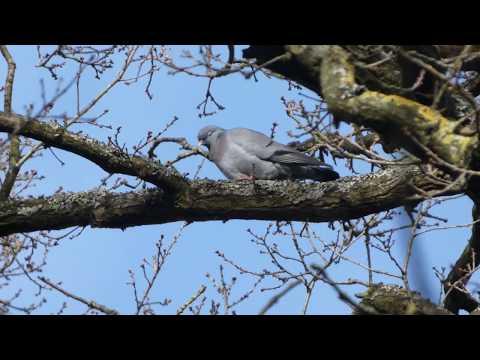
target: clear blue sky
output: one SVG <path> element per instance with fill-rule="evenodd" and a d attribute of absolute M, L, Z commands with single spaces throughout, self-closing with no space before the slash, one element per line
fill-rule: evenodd
<path fill-rule="evenodd" d="M 207 118 L 199 118 L 196 106 L 203 100 L 208 79 L 188 77 L 184 75 L 168 76 L 163 68 L 152 83 L 153 101 L 144 94 L 145 81 L 128 86 L 120 85 L 105 97 L 88 116 L 99 115 L 105 108 L 110 110 L 103 120 L 114 127 L 122 126 L 121 140 L 131 147 L 151 130 L 158 133 L 175 114 L 180 119 L 167 135 L 184 137 L 195 143 L 198 129 L 208 124 L 216 124 L 226 128 L 242 126 L 268 133 L 273 121 L 279 124 L 278 141 L 289 142 L 286 132 L 294 127 L 284 111 L 280 96 L 299 100 L 298 90 L 289 90 L 286 82 L 259 76 L 260 82 L 234 75 L 215 80 L 212 89 L 215 98 L 227 109 Z M 125 231 L 87 228 L 79 238 L 62 240 L 61 245 L 51 250 L 44 275 L 55 281 L 62 281 L 64 288 L 83 297 L 97 301 L 125 313 L 132 313 L 134 309 L 132 289 L 126 284 L 129 280 L 128 268 L 134 270 L 140 279 L 140 264 L 143 258 L 150 258 L 155 250 L 155 243 L 163 233 L 168 242 L 182 223 L 129 228 Z M 267 222 L 253 221 L 230 221 L 226 223 L 216 222 L 198 223 L 188 226 L 167 262 L 152 294 L 154 300 L 173 299 L 172 303 L 158 313 L 174 313 L 178 306 L 191 297 L 202 284 L 208 286 L 206 296 L 220 299 L 204 274 L 209 273 L 219 279 L 218 265 L 223 262 L 214 252 L 218 250 L 237 263 L 249 269 L 259 271 L 270 266 L 270 258 L 259 254 L 259 248 L 252 243 L 245 229 L 250 228 L 263 233 Z M 29 191 L 31 195 L 51 194 L 61 185 L 65 191 L 83 191 L 98 186 L 100 179 L 106 175 L 104 171 L 80 157 L 56 149 L 55 153 L 65 162 L 64 167 L 46 150 L 41 158 L 31 161 L 25 169 L 34 168 L 46 178 Z M 436 296 L 439 290 L 431 266 L 449 268 L 463 249 L 470 234 L 468 227 L 453 230 L 428 233 L 418 241 L 422 267 L 416 271 L 423 272 Z M 37 59 L 35 46 L 11 46 L 10 50 L 17 64 L 13 105 L 14 112 L 23 113 L 28 104 L 40 105 L 40 79 L 44 79 L 48 95 L 52 93 L 55 85 L 46 70 L 35 68 Z M 351 310 L 338 300 L 336 295 L 328 286 L 319 284 L 315 289 L 308 314 L 348 314 Z M 435 215 L 449 218 L 449 225 L 470 223 L 471 201 L 464 197 L 442 204 L 433 211 Z M 279 302 L 269 313 L 276 314 L 297 314 L 301 312 L 305 297 L 305 289 L 298 287 Z M 107 72 L 101 80 L 95 79 L 89 69 L 82 80 L 81 99 L 83 105 L 114 77 L 114 71 Z M 240 314 L 256 314 L 275 292 L 257 292 L 235 309 Z M 365 271 L 343 262 L 330 270 L 330 276 L 338 281 L 349 277 L 366 278 Z M 227 279 L 235 276 L 240 279 L 233 291 L 232 300 L 243 294 L 256 280 L 238 274 L 230 265 L 224 264 Z M 75 93 L 73 89 L 63 97 L 51 113 L 58 114 L 66 112 L 70 115 L 75 111 Z M 58 310 L 65 297 L 52 292 L 41 313 L 49 313 Z M 175 145 L 163 145 L 156 152 L 162 161 L 173 159 L 178 151 Z M 222 174 L 207 161 L 199 177 L 222 179 Z M 347 253 L 351 257 L 365 263 L 364 245 L 360 241 Z M 24 302 L 35 301 L 33 289 L 26 280 L 17 280 L 16 286 L 25 288 Z M 181 171 L 193 173 L 201 160 L 197 157 L 182 162 L 178 167 Z M 109 130 L 85 127 L 84 131 L 103 141 L 113 133 Z M 374 257 L 374 265 L 385 270 L 392 270 L 392 265 L 383 258 Z M 77 313 L 85 310 L 85 306 L 71 301 L 65 313 Z M 315 226 L 316 232 L 330 238 L 334 235 L 324 223 Z M 66 82 L 71 79 L 75 67 L 67 66 L 60 73 Z M 293 246 L 288 239 L 280 238 L 276 242 L 287 250 Z M 0 297 L 7 296 L 14 288 L 0 290 Z M 0 79 L 4 80 L 6 67 L 0 64 Z M 350 175 L 339 163 L 337 170 L 344 176 Z M 351 294 L 359 291 L 359 286 L 344 289 Z M 177 54 L 183 46 L 172 46 L 172 51 Z M 196 53 L 197 48 L 193 46 L 189 49 Z"/>

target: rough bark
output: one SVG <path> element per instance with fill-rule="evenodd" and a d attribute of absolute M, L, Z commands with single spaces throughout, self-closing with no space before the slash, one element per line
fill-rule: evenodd
<path fill-rule="evenodd" d="M 405 205 L 414 204 L 420 200 L 412 184 L 425 190 L 432 190 L 436 186 L 431 184 L 418 167 L 410 166 L 398 166 L 367 175 L 342 178 L 336 181 L 324 183 L 306 183 L 286 181 L 212 181 L 204 180 L 191 182 L 187 191 L 182 191 L 181 195 L 168 193 L 160 189 L 116 194 L 105 192 L 61 193 L 53 196 L 33 199 L 11 200 L 1 205 L 0 212 L 0 236 L 21 232 L 60 229 L 73 226 L 85 226 L 115 228 L 180 221 L 197 221 L 243 219 L 258 220 L 283 220 L 321 222 L 352 219 Z"/>
<path fill-rule="evenodd" d="M 393 285 L 375 284 L 370 286 L 367 292 L 355 295 L 363 300 L 360 301 L 361 308 L 372 309 L 372 312 L 385 315 L 453 315 L 451 312 L 432 303 L 424 298 L 416 292 L 410 292 L 398 286 Z M 360 314 L 357 310 L 352 314 Z"/>
<path fill-rule="evenodd" d="M 333 182 L 312 184 L 284 181 L 188 181 L 173 168 L 140 156 L 130 155 L 114 147 L 66 130 L 55 125 L 17 115 L 0 112 L 0 132 L 28 137 L 84 157 L 108 172 L 135 176 L 157 186 L 158 189 L 126 193 L 112 193 L 101 191 L 56 194 L 50 197 L 16 199 L 0 202 L 0 236 L 23 232 L 62 229 L 73 226 L 86 226 L 123 229 L 132 226 L 181 221 L 201 221 L 241 219 L 258 220 L 283 220 L 321 222 L 352 219 L 405 205 L 415 204 L 422 199 L 416 192 L 415 187 L 428 191 L 440 188 L 431 183 L 418 166 L 398 166 L 364 176 L 343 178 Z M 290 80 L 300 83 L 323 97 L 332 113 L 341 120 L 373 129 L 381 136 L 382 142 L 401 147 L 428 163 L 443 164 L 446 170 L 457 174 L 464 169 L 476 170 L 478 138 L 461 132 L 457 123 L 443 113 L 412 97 L 402 88 L 405 75 L 401 62 L 387 62 L 371 71 L 356 65 L 357 59 L 368 59 L 372 53 L 370 46 L 358 46 L 353 52 L 344 47 L 324 45 L 273 45 L 269 46 L 252 46 L 244 52 L 245 57 L 257 58 L 259 64 L 270 63 L 266 67 Z M 362 297 L 362 305 L 373 307 L 376 312 L 392 314 L 450 314 L 448 310 L 441 309 L 415 294 L 393 286 L 375 285 Z M 478 250 L 478 230 L 476 225 L 469 244 L 448 279 L 455 282 L 463 275 L 462 270 L 471 259 L 471 249 Z M 447 308 L 454 312 L 473 307 L 460 292 L 452 291 L 446 302 Z M 438 45 L 427 47 L 442 58 L 458 56 L 462 51 L 462 46 Z M 474 54 L 463 63 L 463 70 L 480 70 L 479 57 Z M 450 189 L 445 195 L 458 193 L 462 189 Z M 410 82 L 417 78 L 417 69 Z M 435 154 L 440 158 L 432 160 Z"/>
<path fill-rule="evenodd" d="M 401 58 L 397 63 L 389 62 L 391 67 L 399 66 L 394 72 L 392 68 L 385 70 L 385 65 L 378 66 L 377 75 L 388 73 L 400 75 L 391 77 L 385 76 L 375 78 L 369 70 L 362 69 L 355 61 L 362 58 L 368 59 L 369 46 L 347 47 L 320 45 L 287 45 L 275 47 L 277 58 L 282 51 L 289 56 L 282 57 L 284 61 L 266 66 L 271 70 L 292 79 L 313 90 L 323 98 L 336 119 L 371 128 L 381 136 L 383 143 L 390 144 L 392 148 L 403 148 L 426 163 L 433 164 L 452 174 L 467 173 L 477 176 L 480 162 L 476 132 L 463 127 L 463 121 L 456 121 L 466 115 L 465 109 L 471 112 L 477 109 L 453 92 L 448 94 L 449 99 L 440 102 L 441 107 L 447 107 L 447 111 L 436 110 L 432 108 L 427 96 L 418 98 L 403 89 L 415 82 L 421 72 L 419 65 Z M 450 273 L 445 288 L 447 292 L 453 282 L 461 280 L 464 286 L 470 277 L 465 277 L 465 269 L 467 265 L 475 266 L 475 256 L 478 252 L 478 224 L 476 224 L 468 245 Z M 464 46 L 454 45 L 416 46 L 404 46 L 405 50 L 412 50 L 421 54 L 432 55 L 432 59 L 451 58 L 463 55 Z M 478 302 L 462 291 L 452 290 L 446 300 L 446 307 L 455 313 L 460 309 L 471 311 L 477 307 Z M 447 79 L 433 61 L 421 69 L 428 75 L 420 85 L 427 95 L 433 95 L 434 82 L 444 87 Z M 474 45 L 461 64 L 462 70 L 480 71 L 479 45 Z M 261 63 L 269 63 L 269 49 L 252 46 L 243 55 L 259 59 Z M 394 293 L 390 296 L 393 307 L 385 307 L 385 313 L 406 313 L 401 294 Z M 478 78 L 469 86 L 472 96 L 476 96 L 479 86 Z M 465 191 L 476 194 L 479 189 L 470 187 Z M 290 75 L 300 70 L 301 74 Z M 409 84 L 405 84 L 405 79 L 409 80 Z"/>
<path fill-rule="evenodd" d="M 430 107 L 398 95 L 386 94 L 367 87 L 357 82 L 357 70 L 349 53 L 340 46 L 320 45 L 289 45 L 284 47 L 284 52 L 291 55 L 280 65 L 269 67 L 274 71 L 280 71 L 282 75 L 288 76 L 300 66 L 304 69 L 301 77 L 297 75 L 294 79 L 315 91 L 324 98 L 330 111 L 341 120 L 374 129 L 386 142 L 403 148 L 419 158 L 428 162 L 432 160 L 432 153 L 438 155 L 444 162 L 460 168 L 468 168 L 479 142 L 475 136 L 461 134 L 457 123 L 449 119 Z M 252 48 L 246 53 L 253 57 L 257 53 L 256 48 Z M 265 49 L 259 56 L 265 56 Z M 269 60 L 262 57 L 262 62 Z M 316 86 L 311 85 L 316 82 Z"/>
<path fill-rule="evenodd" d="M 68 131 L 52 123 L 47 123 L 19 115 L 11 115 L 0 111 L 0 132 L 13 133 L 44 142 L 46 146 L 50 146 L 71 152 L 91 161 L 109 173 L 119 173 L 138 177 L 146 181 L 170 191 L 179 191 L 186 186 L 188 181 L 175 171 L 174 167 L 165 167 L 153 160 L 144 158 L 139 156 L 131 156 L 113 147 L 83 135 L 76 134 Z"/>
<path fill-rule="evenodd" d="M 471 277 L 471 271 L 477 267 L 479 263 L 478 258 L 480 254 L 480 223 L 476 222 L 472 227 L 472 231 L 471 236 L 464 250 L 452 268 L 444 284 L 444 290 L 447 295 L 444 302 L 446 308 L 457 315 L 459 310 L 463 309 L 471 313 L 479 307 L 479 302 L 475 299 L 466 291 L 462 291 L 458 289 L 466 290 L 465 287 Z M 469 191 L 470 198 L 473 200 L 474 204 L 472 211 L 472 221 L 476 221 L 480 220 L 479 211 L 480 200 L 478 196 L 479 187 L 477 182 L 473 187 L 475 192 Z"/>

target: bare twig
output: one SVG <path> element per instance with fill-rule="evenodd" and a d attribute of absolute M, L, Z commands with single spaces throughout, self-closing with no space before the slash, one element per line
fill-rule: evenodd
<path fill-rule="evenodd" d="M 262 315 L 266 314 L 268 310 L 269 310 L 283 297 L 296 287 L 303 282 L 299 280 L 295 280 L 297 281 L 292 282 L 287 286 L 279 293 L 272 297 L 264 306 L 257 315 Z"/>
<path fill-rule="evenodd" d="M 320 280 L 331 286 L 336 292 L 340 300 L 344 302 L 359 314 L 366 315 L 372 315 L 378 313 L 373 309 L 367 308 L 361 304 L 358 304 L 347 294 L 333 281 L 329 277 L 323 267 L 318 266 L 314 264 L 310 267 L 319 273 L 317 274 L 318 280 Z"/>
<path fill-rule="evenodd" d="M 110 315 L 118 315 L 119 313 L 118 311 L 107 307 L 96 302 L 92 300 L 88 300 L 81 297 L 73 294 L 65 290 L 44 277 L 39 277 L 39 280 L 68 297 L 73 299 L 86 305 L 90 308 L 100 311 L 105 314 Z"/>
<path fill-rule="evenodd" d="M 176 315 L 180 315 L 204 293 L 206 289 L 206 286 L 202 285 L 196 293 L 186 302 L 181 306 L 179 308 L 176 312 Z"/>

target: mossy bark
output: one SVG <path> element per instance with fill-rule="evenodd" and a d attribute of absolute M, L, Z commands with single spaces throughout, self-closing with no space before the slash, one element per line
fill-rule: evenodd
<path fill-rule="evenodd" d="M 373 313 L 383 315 L 454 315 L 451 312 L 425 299 L 417 292 L 410 292 L 398 286 L 392 285 L 374 284 L 365 292 L 356 296 L 362 299 L 360 303 L 360 309 L 371 309 Z M 358 315 L 360 311 L 354 311 L 353 314 Z"/>

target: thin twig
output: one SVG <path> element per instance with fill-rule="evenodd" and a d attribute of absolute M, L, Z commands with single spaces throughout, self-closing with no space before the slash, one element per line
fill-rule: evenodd
<path fill-rule="evenodd" d="M 177 310 L 176 314 L 179 315 L 180 315 L 204 293 L 207 287 L 203 285 L 201 285 L 201 286 L 197 292 L 186 302 Z"/>
<path fill-rule="evenodd" d="M 88 300 L 73 294 L 63 289 L 57 285 L 53 283 L 44 277 L 39 277 L 39 280 L 68 297 L 73 299 L 86 305 L 90 308 L 100 311 L 105 314 L 110 315 L 119 315 L 118 311 L 107 307 L 96 302 L 92 300 Z"/>
<path fill-rule="evenodd" d="M 367 315 L 378 314 L 374 309 L 367 308 L 361 304 L 358 304 L 347 294 L 333 281 L 329 278 L 325 270 L 321 267 L 316 265 L 311 266 L 318 274 L 317 278 L 331 286 L 337 293 L 340 299 L 348 305 L 354 310 L 363 315 Z"/>
<path fill-rule="evenodd" d="M 267 303 L 260 311 L 257 315 L 264 315 L 271 308 L 283 297 L 297 286 L 303 282 L 299 280 L 295 280 L 297 281 L 292 282 L 279 293 L 271 298 Z"/>

